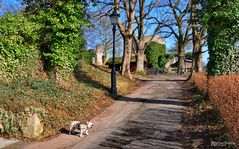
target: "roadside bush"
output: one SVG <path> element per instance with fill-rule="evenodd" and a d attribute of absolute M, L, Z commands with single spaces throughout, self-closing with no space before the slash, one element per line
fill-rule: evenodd
<path fill-rule="evenodd" d="M 207 77 L 205 73 L 196 73 L 194 79 L 196 85 L 199 91 L 203 92 L 208 94 L 210 100 L 213 104 L 220 112 L 220 114 L 225 123 L 229 129 L 231 136 L 235 142 L 239 142 L 239 75 L 237 74 L 227 75 L 212 77 L 207 81 Z M 208 93 L 207 90 L 207 82 L 208 84 Z"/>
<path fill-rule="evenodd" d="M 200 92 L 206 93 L 207 91 L 207 75 L 204 73 L 196 73 L 194 76 L 194 81 L 199 91 L 202 91 Z"/>
<path fill-rule="evenodd" d="M 238 141 L 239 137 L 239 75 L 233 74 L 235 75 L 227 75 L 210 78 L 208 84 L 209 82 L 209 97 L 214 105 L 218 108 L 221 114 L 221 116 L 225 122 L 231 132 L 233 138 Z"/>

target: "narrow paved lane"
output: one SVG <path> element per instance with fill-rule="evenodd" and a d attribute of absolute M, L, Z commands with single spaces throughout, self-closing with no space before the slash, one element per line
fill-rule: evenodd
<path fill-rule="evenodd" d="M 183 143 L 181 131 L 181 122 L 183 115 L 185 111 L 185 106 L 187 102 L 184 100 L 186 96 L 186 90 L 183 81 L 177 80 L 183 78 L 173 78 L 169 79 L 160 77 L 150 81 L 148 81 L 146 85 L 135 93 L 130 96 L 120 98 L 118 102 L 122 102 L 127 103 L 127 106 L 132 106 L 137 103 L 136 109 L 130 111 L 130 113 L 122 119 L 116 123 L 112 122 L 106 127 L 102 126 L 100 133 L 96 133 L 83 139 L 77 144 L 72 146 L 71 148 L 76 149 L 116 149 L 120 148 L 127 149 L 139 149 L 143 148 L 152 149 L 177 149 L 183 147 Z M 118 109 L 114 109 L 120 111 L 127 110 L 122 106 Z M 117 117 L 117 113 L 115 114 L 109 116 L 111 117 Z"/>

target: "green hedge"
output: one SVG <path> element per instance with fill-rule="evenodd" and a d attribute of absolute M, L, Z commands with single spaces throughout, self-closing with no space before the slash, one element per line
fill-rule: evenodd
<path fill-rule="evenodd" d="M 145 52 L 146 54 L 146 55 L 148 62 L 148 67 L 150 68 L 154 68 L 163 67 L 161 66 L 165 63 L 165 59 L 164 55 L 166 55 L 166 46 L 161 44 L 159 44 L 155 42 L 151 42 L 147 47 Z"/>

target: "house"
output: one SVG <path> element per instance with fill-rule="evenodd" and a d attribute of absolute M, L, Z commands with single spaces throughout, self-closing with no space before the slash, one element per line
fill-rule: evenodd
<path fill-rule="evenodd" d="M 150 39 L 152 41 L 150 42 L 155 42 L 159 44 L 163 44 L 161 45 L 165 44 L 164 40 L 165 39 L 160 36 L 156 35 L 152 38 L 152 36 L 148 36 L 145 38 L 147 43 Z"/>
<path fill-rule="evenodd" d="M 165 66 L 166 71 L 169 73 L 176 73 L 178 68 L 178 57 L 173 57 L 173 58 L 169 60 L 167 64 Z M 186 59 L 185 58 L 184 63 L 183 72 L 190 72 L 191 70 L 192 64 L 192 60 Z"/>

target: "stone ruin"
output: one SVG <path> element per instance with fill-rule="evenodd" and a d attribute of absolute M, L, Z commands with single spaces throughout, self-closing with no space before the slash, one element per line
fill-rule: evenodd
<path fill-rule="evenodd" d="M 93 64 L 98 65 L 103 65 L 103 53 L 102 49 L 100 45 L 98 45 L 96 46 L 95 57 L 93 63 Z"/>

